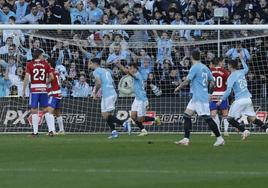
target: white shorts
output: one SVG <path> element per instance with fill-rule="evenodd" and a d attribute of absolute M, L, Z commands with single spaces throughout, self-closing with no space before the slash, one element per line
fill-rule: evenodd
<path fill-rule="evenodd" d="M 146 115 L 146 108 L 148 104 L 148 101 L 143 101 L 137 100 L 135 97 L 133 104 L 132 102 L 131 111 L 137 112 L 137 116 L 140 117 L 142 117 Z"/>
<path fill-rule="evenodd" d="M 115 110 L 115 104 L 117 100 L 117 96 L 116 95 L 114 96 L 109 97 L 105 98 L 102 98 L 101 103 L 101 112 L 110 112 L 114 110 Z"/>
<path fill-rule="evenodd" d="M 244 115 L 249 116 L 256 116 L 252 102 L 253 101 L 249 98 L 244 98 L 236 100 L 232 103 L 232 104 L 230 108 L 228 116 L 232 117 L 236 119 L 238 119 Z"/>
<path fill-rule="evenodd" d="M 197 113 L 199 116 L 208 115 L 210 116 L 210 112 L 209 103 L 207 102 L 208 103 L 202 102 L 194 102 L 191 100 L 190 100 L 187 106 L 187 109 L 189 109 Z"/>

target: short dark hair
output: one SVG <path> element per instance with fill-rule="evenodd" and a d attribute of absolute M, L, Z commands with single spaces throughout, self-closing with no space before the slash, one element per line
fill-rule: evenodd
<path fill-rule="evenodd" d="M 234 69 L 238 69 L 238 60 L 237 59 L 235 60 L 231 59 L 229 60 L 228 61 L 228 65 L 229 65 Z"/>
<path fill-rule="evenodd" d="M 222 57 L 218 57 L 214 59 L 213 64 L 213 65 L 217 65 L 222 61 L 225 59 Z"/>
<path fill-rule="evenodd" d="M 91 61 L 92 63 L 100 65 L 101 62 L 99 58 L 95 58 L 91 59 Z"/>
<path fill-rule="evenodd" d="M 10 16 L 9 19 L 14 21 L 15 23 L 16 19 L 14 16 L 13 16 Z"/>
<path fill-rule="evenodd" d="M 129 63 L 129 67 L 133 67 L 138 70 L 138 68 L 139 68 L 137 63 L 133 62 L 131 63 Z"/>
<path fill-rule="evenodd" d="M 33 56 L 32 54 L 33 59 L 38 59 L 41 54 L 42 56 L 43 52 L 43 51 L 39 49 L 35 49 L 33 52 Z"/>
<path fill-rule="evenodd" d="M 97 8 L 98 4 L 98 0 L 91 0 L 91 4 L 92 2 Z"/>
<path fill-rule="evenodd" d="M 56 66 L 55 60 L 54 60 L 51 58 L 50 58 L 47 60 L 51 67 L 55 68 Z"/>
<path fill-rule="evenodd" d="M 198 49 L 194 49 L 191 53 L 192 58 L 197 61 L 199 61 L 201 58 L 201 54 L 199 50 Z"/>

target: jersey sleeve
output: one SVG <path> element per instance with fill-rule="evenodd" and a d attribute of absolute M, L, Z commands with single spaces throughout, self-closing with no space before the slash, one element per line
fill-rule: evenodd
<path fill-rule="evenodd" d="M 98 71 L 96 69 L 93 73 L 93 76 L 98 79 L 100 79 L 100 75 Z"/>
<path fill-rule="evenodd" d="M 245 61 L 242 59 L 241 61 L 243 68 L 243 70 L 242 70 L 244 74 L 247 74 L 249 70 L 249 69 Z"/>
<path fill-rule="evenodd" d="M 211 71 L 208 69 L 208 81 L 214 81 L 214 78 Z"/>
<path fill-rule="evenodd" d="M 187 76 L 187 79 L 191 81 L 192 81 L 195 76 L 196 76 L 197 72 L 197 68 L 196 67 L 192 67 L 189 72 Z"/>

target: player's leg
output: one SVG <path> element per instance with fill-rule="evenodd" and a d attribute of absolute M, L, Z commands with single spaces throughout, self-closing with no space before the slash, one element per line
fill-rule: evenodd
<path fill-rule="evenodd" d="M 224 145 L 225 142 L 221 135 L 221 134 L 218 128 L 216 123 L 215 122 L 212 118 L 210 114 L 210 112 L 209 103 L 198 102 L 194 105 L 196 106 L 196 110 L 197 114 L 203 118 L 206 122 L 211 130 L 215 135 L 217 138 L 216 143 L 215 141 L 214 146 L 219 146 Z"/>
<path fill-rule="evenodd" d="M 217 110 L 218 110 L 218 105 L 217 107 L 216 101 L 211 101 L 209 105 L 210 110 L 211 112 L 211 116 L 213 120 L 214 120 L 217 125 L 217 126 L 220 131 L 220 121 Z M 213 134 L 212 134 L 213 136 L 215 135 Z"/>
<path fill-rule="evenodd" d="M 268 131 L 267 126 L 260 120 L 256 117 L 256 114 L 253 107 L 252 101 L 251 100 L 249 101 L 247 106 L 243 112 L 244 115 L 248 116 L 248 120 L 252 123 L 258 126 L 262 129 L 266 131 L 267 133 Z"/>
<path fill-rule="evenodd" d="M 222 115 L 222 120 L 224 127 L 224 136 L 229 136 L 228 132 L 229 124 L 229 123 L 227 119 L 228 115 L 228 109 L 223 109 L 222 111 L 221 109 Z"/>
<path fill-rule="evenodd" d="M 113 112 L 115 109 L 116 96 L 112 96 L 114 97 L 104 98 L 102 98 L 101 105 L 101 111 L 102 116 L 106 121 L 107 123 L 110 128 L 111 132 L 111 136 L 107 138 L 117 138 L 119 136 L 118 133 L 115 128 L 115 124 L 117 124 L 122 125 L 123 123 L 124 122 L 118 119 L 117 119 Z"/>
<path fill-rule="evenodd" d="M 45 111 L 45 117 L 48 128 L 49 136 L 53 136 L 53 135 L 55 132 L 55 123 L 54 110 L 56 107 L 56 99 L 50 95 L 49 100 L 47 94 L 42 94 L 42 97 L 40 101 L 40 105 L 45 108 L 44 113 Z"/>
<path fill-rule="evenodd" d="M 179 141 L 175 141 L 175 144 L 181 145 L 188 146 L 190 142 L 190 134 L 192 127 L 192 122 L 191 118 L 195 112 L 195 106 L 191 99 L 187 106 L 183 116 L 184 122 L 184 137 L 183 139 Z"/>
<path fill-rule="evenodd" d="M 29 101 L 30 109 L 31 107 L 32 121 L 33 131 L 32 136 L 37 136 L 38 134 L 38 127 L 39 119 L 38 112 L 38 108 L 39 94 L 32 93 L 30 96 Z"/>
<path fill-rule="evenodd" d="M 60 135 L 64 135 L 65 133 L 63 119 L 61 115 L 61 113 L 60 108 L 56 108 L 54 111 L 54 114 L 56 118 L 59 128 L 59 130 L 58 134 Z"/>
<path fill-rule="evenodd" d="M 143 118 L 143 122 L 155 122 L 156 125 L 159 126 L 161 125 L 161 121 L 159 116 L 153 117 L 148 116 L 144 116 Z M 149 109 L 149 103 L 150 102 L 146 101 L 146 109 Z"/>
<path fill-rule="evenodd" d="M 234 101 L 230 108 L 227 119 L 230 125 L 231 125 L 236 128 L 241 132 L 242 132 L 242 139 L 245 140 L 250 134 L 251 133 L 242 126 L 240 124 L 237 120 L 242 116 L 242 113 L 244 109 L 245 109 L 247 105 L 244 100 L 236 100 L 238 101 Z"/>

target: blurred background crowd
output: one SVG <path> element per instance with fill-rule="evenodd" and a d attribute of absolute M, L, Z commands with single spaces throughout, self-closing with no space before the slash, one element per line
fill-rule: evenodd
<path fill-rule="evenodd" d="M 103 66 L 110 69 L 121 97 L 133 96 L 132 86 L 133 82 L 131 78 L 122 74 L 115 65 L 119 60 L 124 66 L 133 61 L 139 63 L 141 73 L 144 79 L 149 97 L 173 96 L 175 87 L 184 80 L 191 66 L 189 52 L 194 48 L 199 48 L 202 53 L 202 60 L 209 66 L 216 58 L 218 54 L 217 43 L 217 31 L 184 30 L 174 31 L 139 31 L 117 30 L 85 31 L 72 31 L 0 30 L 0 97 L 15 95 L 21 96 L 22 82 L 26 63 L 32 60 L 32 53 L 34 49 L 43 49 L 46 58 L 56 62 L 58 71 L 60 72 L 62 92 L 65 97 L 86 97 L 91 96 L 94 86 L 94 80 L 88 66 L 92 58 L 101 58 Z M 182 25 L 186 24 L 199 25 L 205 24 L 209 25 L 218 23 L 218 19 L 214 17 L 214 8 L 228 8 L 229 15 L 219 20 L 220 24 L 266 24 L 268 20 L 268 5 L 266 0 L 127 0 L 0 0 L 0 24 L 7 24 L 108 24 L 133 24 Z M 266 31 L 221 31 L 222 40 L 220 54 L 226 58 L 236 59 L 241 51 L 245 60 L 249 64 L 251 71 L 248 75 L 249 87 L 253 93 L 254 97 L 267 97 L 266 84 L 268 67 L 267 63 L 268 53 L 268 40 Z M 178 95 L 189 96 L 189 88 L 185 88 Z"/>

